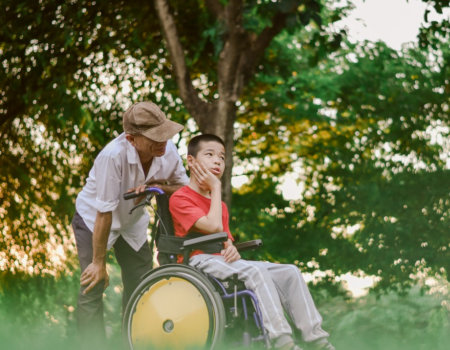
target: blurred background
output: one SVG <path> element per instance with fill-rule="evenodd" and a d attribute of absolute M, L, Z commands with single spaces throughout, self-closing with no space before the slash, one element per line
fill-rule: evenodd
<path fill-rule="evenodd" d="M 340 349 L 445 349 L 450 340 L 448 280 L 450 239 L 449 37 L 449 0 L 274 0 L 110 1 L 96 0 L 0 0 L 0 231 L 0 340 L 9 349 L 77 349 L 75 309 L 79 283 L 79 270 L 70 223 L 74 210 L 74 201 L 99 150 L 122 132 L 121 115 L 134 102 L 148 100 L 156 102 L 168 117 L 187 126 L 174 140 L 185 157 L 187 139 L 200 132 L 212 132 L 224 138 L 229 156 L 223 183 L 224 198 L 231 209 L 231 229 L 237 240 L 263 238 L 264 248 L 245 257 L 297 264 L 305 276 L 333 343 Z M 105 319 L 110 348 L 121 348 L 121 289 L 120 274 L 112 252 L 107 260 L 112 282 L 105 292 Z"/>

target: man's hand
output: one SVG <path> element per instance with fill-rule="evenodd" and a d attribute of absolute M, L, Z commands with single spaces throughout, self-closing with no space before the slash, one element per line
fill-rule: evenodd
<path fill-rule="evenodd" d="M 84 289 L 83 294 L 87 294 L 93 287 L 99 283 L 104 282 L 104 289 L 106 289 L 109 284 L 109 276 L 106 270 L 106 264 L 102 263 L 90 263 L 87 267 L 83 272 L 80 278 L 80 284 L 83 286 L 88 286 Z"/>
<path fill-rule="evenodd" d="M 164 182 L 160 181 L 153 181 L 155 182 L 150 182 L 145 185 L 147 187 L 154 187 L 158 188 L 163 189 L 164 185 Z"/>
<path fill-rule="evenodd" d="M 137 187 L 133 188 L 132 188 L 127 191 L 127 193 L 134 192 L 137 194 L 144 192 L 146 188 L 150 186 L 151 185 L 146 185 L 144 184 Z M 143 194 L 142 196 L 136 197 L 134 201 L 135 206 L 136 205 L 140 203 L 145 197 Z M 155 187 L 157 187 L 156 185 Z"/>
<path fill-rule="evenodd" d="M 167 184 L 166 182 L 160 181 L 155 181 L 157 182 L 153 182 L 147 183 L 148 188 L 149 187 L 154 187 L 162 189 L 166 194 L 170 195 L 185 185 L 184 183 L 179 183 L 181 184 L 175 183 Z"/>
<path fill-rule="evenodd" d="M 221 255 L 225 257 L 224 258 L 225 262 L 230 263 L 239 260 L 241 257 L 235 246 L 231 244 L 229 244 L 226 248 L 221 251 Z"/>
<path fill-rule="evenodd" d="M 195 162 L 190 168 L 191 172 L 199 186 L 203 190 L 208 191 L 212 191 L 215 187 L 221 189 L 221 181 L 212 173 L 207 169 L 199 162 Z"/>

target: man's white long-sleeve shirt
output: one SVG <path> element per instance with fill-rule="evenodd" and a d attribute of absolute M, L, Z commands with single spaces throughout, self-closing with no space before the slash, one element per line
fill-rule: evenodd
<path fill-rule="evenodd" d="M 188 184 L 188 179 L 182 161 L 172 140 L 167 141 L 166 152 L 162 157 L 155 157 L 146 178 L 136 149 L 126 140 L 124 132 L 108 144 L 98 155 L 90 172 L 85 185 L 76 200 L 76 209 L 89 229 L 93 232 L 97 212 L 112 212 L 112 225 L 107 248 L 110 249 L 120 235 L 137 252 L 147 240 L 147 229 L 150 219 L 147 210 L 143 207 L 136 209 L 132 214 L 128 213 L 134 205 L 134 200 L 123 200 L 123 194 L 129 190 L 145 183 L 162 182 L 169 184 Z"/>

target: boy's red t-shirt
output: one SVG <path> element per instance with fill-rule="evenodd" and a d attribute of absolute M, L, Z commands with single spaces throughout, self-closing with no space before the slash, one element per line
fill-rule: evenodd
<path fill-rule="evenodd" d="M 174 226 L 175 236 L 184 237 L 191 231 L 207 234 L 208 233 L 197 230 L 191 230 L 193 226 L 201 217 L 206 216 L 209 212 L 211 203 L 211 199 L 203 196 L 186 185 L 172 194 L 169 200 L 169 209 L 172 216 Z M 223 229 L 228 235 L 231 240 L 233 240 L 229 227 L 229 216 L 226 204 L 222 201 L 222 219 Z M 202 253 L 202 251 L 198 250 L 192 253 L 191 256 Z"/>

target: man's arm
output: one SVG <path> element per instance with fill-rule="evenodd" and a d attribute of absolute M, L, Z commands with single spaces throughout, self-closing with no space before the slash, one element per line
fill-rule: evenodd
<path fill-rule="evenodd" d="M 103 212 L 105 213 L 97 212 L 92 240 L 93 246 L 93 260 L 82 273 L 80 280 L 82 286 L 87 286 L 83 293 L 85 294 L 89 292 L 94 286 L 103 281 L 106 289 L 109 283 L 109 277 L 106 270 L 106 254 L 107 244 L 112 222 L 112 212 Z"/>

